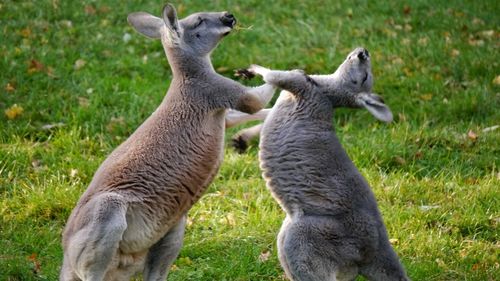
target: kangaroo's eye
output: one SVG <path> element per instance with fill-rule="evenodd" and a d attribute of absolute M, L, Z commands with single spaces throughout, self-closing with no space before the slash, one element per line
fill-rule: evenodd
<path fill-rule="evenodd" d="M 203 23 L 204 19 L 200 17 L 199 16 L 198 21 L 195 25 L 194 28 L 197 28 L 198 27 Z"/>

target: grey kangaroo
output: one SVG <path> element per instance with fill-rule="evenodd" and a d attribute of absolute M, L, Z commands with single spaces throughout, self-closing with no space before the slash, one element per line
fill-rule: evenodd
<path fill-rule="evenodd" d="M 335 107 L 365 108 L 380 120 L 388 122 L 392 121 L 392 113 L 379 96 L 371 93 L 372 77 L 369 52 L 362 48 L 358 48 L 351 52 L 335 73 L 328 75 L 307 75 L 301 71 L 275 71 L 254 65 L 249 70 L 262 76 L 265 82 L 283 89 L 278 100 L 265 120 L 261 133 L 259 157 L 263 175 L 272 194 L 287 214 L 278 236 L 278 256 L 288 278 L 295 281 L 354 280 L 359 273 L 371 280 L 409 280 L 389 242 L 385 227 L 374 196 L 368 184 L 345 152 L 334 132 L 331 122 Z"/>
<path fill-rule="evenodd" d="M 173 73 L 173 79 L 166 96 L 160 106 L 128 139 L 113 151 L 97 170 L 89 186 L 80 199 L 69 218 L 63 234 L 64 260 L 59 280 L 86 280 L 90 281 L 129 280 L 135 273 L 142 272 L 144 280 L 166 280 L 168 270 L 178 254 L 182 245 L 187 212 L 200 197 L 215 176 L 223 158 L 223 145 L 226 109 L 232 108 L 249 113 L 259 111 L 272 97 L 275 87 L 268 85 L 252 88 L 246 87 L 216 73 L 210 61 L 210 53 L 224 36 L 230 33 L 237 20 L 228 12 L 195 13 L 179 21 L 172 5 L 168 4 L 163 8 L 162 19 L 143 12 L 133 13 L 128 16 L 129 23 L 144 36 L 161 40 Z"/>

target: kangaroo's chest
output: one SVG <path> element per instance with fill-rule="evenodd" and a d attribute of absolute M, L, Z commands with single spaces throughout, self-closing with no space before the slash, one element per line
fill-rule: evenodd
<path fill-rule="evenodd" d="M 172 226 L 197 202 L 214 178 L 223 160 L 224 112 L 210 114 L 200 119 L 184 122 L 180 119 L 166 132 L 172 135 L 165 136 L 164 145 L 158 145 L 157 151 L 149 151 L 150 159 L 141 164 L 144 177 L 141 184 L 137 185 L 137 190 L 128 190 L 134 200 L 130 203 L 127 215 L 127 229 L 123 237 L 123 242 L 120 246 L 124 252 L 136 252 L 149 247 L 165 235 Z"/>

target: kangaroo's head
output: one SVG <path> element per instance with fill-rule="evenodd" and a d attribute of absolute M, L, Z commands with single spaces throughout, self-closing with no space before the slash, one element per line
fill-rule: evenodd
<path fill-rule="evenodd" d="M 337 86 L 347 91 L 354 93 L 365 92 L 369 92 L 372 90 L 373 82 L 373 78 L 371 70 L 371 63 L 368 50 L 361 48 L 356 48 L 348 55 L 344 61 L 333 74 L 336 80 Z"/>
<path fill-rule="evenodd" d="M 213 50 L 224 36 L 228 35 L 236 23 L 235 17 L 231 14 L 227 12 L 202 12 L 193 14 L 179 20 L 175 8 L 170 4 L 166 4 L 163 9 L 162 14 L 162 19 L 144 12 L 137 12 L 129 14 L 128 21 L 138 32 L 150 38 L 161 39 L 163 45 L 167 53 L 171 53 L 177 55 L 195 57 L 205 57 Z"/>
<path fill-rule="evenodd" d="M 385 104 L 381 97 L 371 92 L 373 84 L 373 78 L 371 70 L 371 65 L 369 53 L 365 48 L 356 48 L 347 56 L 345 60 L 332 75 L 333 87 L 334 91 L 329 91 L 331 100 L 334 107 L 351 107 L 366 108 L 373 116 L 382 121 L 387 122 L 391 122 L 393 117 L 390 109 Z"/>

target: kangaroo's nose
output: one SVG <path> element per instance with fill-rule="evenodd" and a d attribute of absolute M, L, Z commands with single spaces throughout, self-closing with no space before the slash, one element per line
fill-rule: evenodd
<path fill-rule="evenodd" d="M 230 13 L 226 12 L 220 19 L 221 21 L 224 25 L 233 28 L 236 23 L 236 18 Z"/>
<path fill-rule="evenodd" d="M 358 56 L 358 57 L 361 61 L 365 61 L 366 60 L 370 57 L 369 54 L 368 50 L 367 50 L 363 48 L 359 51 L 359 52 L 357 56 Z"/>

